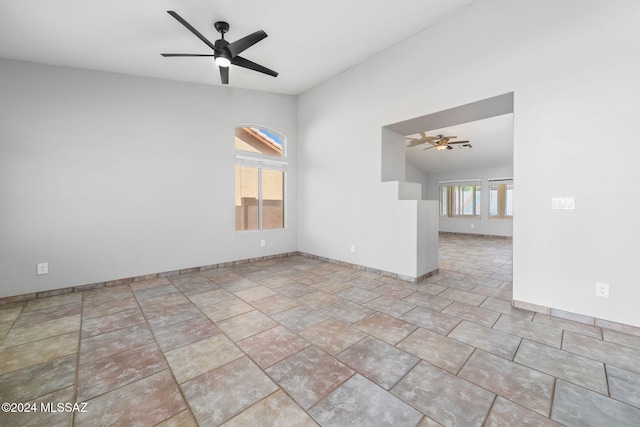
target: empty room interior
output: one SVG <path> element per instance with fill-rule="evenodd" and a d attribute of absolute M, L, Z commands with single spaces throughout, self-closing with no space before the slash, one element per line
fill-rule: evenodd
<path fill-rule="evenodd" d="M 634 188 L 640 157 L 640 3 L 632 0 L 449 0 L 241 1 L 20 1 L 0 1 L 0 426 L 640 426 L 640 283 L 637 270 L 640 200 Z"/>

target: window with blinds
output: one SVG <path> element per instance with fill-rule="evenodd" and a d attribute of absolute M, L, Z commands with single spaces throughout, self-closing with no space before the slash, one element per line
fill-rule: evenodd
<path fill-rule="evenodd" d="M 513 217 L 513 199 L 514 193 L 513 178 L 502 178 L 498 179 L 489 179 L 489 219 L 500 219 L 511 220 Z"/>
<path fill-rule="evenodd" d="M 481 213 L 481 184 L 480 180 L 468 180 L 466 181 L 445 181 L 439 182 L 440 190 L 440 215 L 452 218 L 471 218 L 480 217 Z"/>

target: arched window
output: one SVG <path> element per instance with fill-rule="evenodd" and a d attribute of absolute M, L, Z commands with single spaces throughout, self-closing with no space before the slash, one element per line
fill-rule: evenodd
<path fill-rule="evenodd" d="M 236 126 L 235 133 L 236 163 L 235 168 L 235 215 L 236 231 L 278 229 L 285 228 L 285 196 L 287 164 L 284 160 L 285 140 L 284 136 L 272 130 L 254 126 Z"/>

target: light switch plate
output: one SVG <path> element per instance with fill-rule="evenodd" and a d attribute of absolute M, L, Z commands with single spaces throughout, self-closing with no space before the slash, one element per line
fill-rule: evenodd
<path fill-rule="evenodd" d="M 572 210 L 575 209 L 575 197 L 553 197 L 551 205 L 552 209 Z"/>

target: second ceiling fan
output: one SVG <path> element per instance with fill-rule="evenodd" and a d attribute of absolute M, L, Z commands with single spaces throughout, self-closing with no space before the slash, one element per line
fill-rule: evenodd
<path fill-rule="evenodd" d="M 261 30 L 255 32 L 234 42 L 229 42 L 223 37 L 229 30 L 229 23 L 221 21 L 215 22 L 214 27 L 221 34 L 221 38 L 214 43 L 212 43 L 179 15 L 173 11 L 166 11 L 170 15 L 183 25 L 210 48 L 213 50 L 213 54 L 162 53 L 162 57 L 213 57 L 220 70 L 222 84 L 229 84 L 229 67 L 231 64 L 263 73 L 274 77 L 279 76 L 277 72 L 239 56 L 240 53 L 267 37 L 267 34 Z"/>
<path fill-rule="evenodd" d="M 424 132 L 420 132 L 420 138 L 409 138 L 409 145 L 406 147 L 413 147 L 428 142 L 433 145 L 423 149 L 425 150 L 435 148 L 438 150 L 453 149 L 452 145 L 459 144 L 463 144 L 462 147 L 466 147 L 473 148 L 468 140 L 462 141 L 449 141 L 458 137 L 456 136 L 446 136 L 442 134 L 434 136 L 427 136 Z"/>

